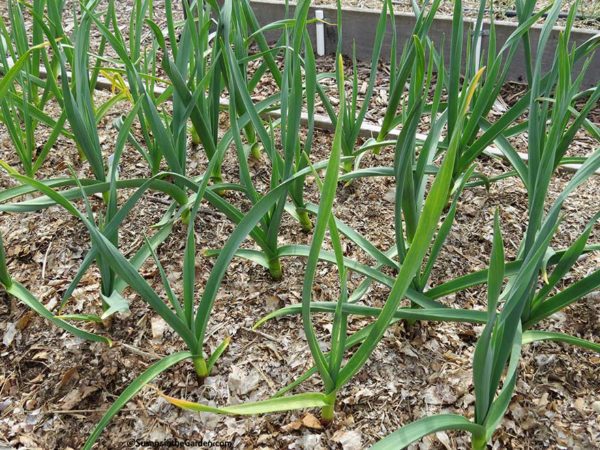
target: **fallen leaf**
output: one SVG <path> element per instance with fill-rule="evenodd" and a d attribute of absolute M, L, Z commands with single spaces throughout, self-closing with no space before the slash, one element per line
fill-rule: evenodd
<path fill-rule="evenodd" d="M 295 431 L 299 430 L 302 426 L 302 421 L 298 419 L 286 425 L 282 426 L 282 431 L 286 432 Z"/>
<path fill-rule="evenodd" d="M 20 435 L 18 438 L 19 443 L 23 445 L 26 448 L 32 448 L 32 449 L 36 448 L 40 448 L 36 442 L 30 437 L 26 435 Z"/>
<path fill-rule="evenodd" d="M 434 385 L 426 389 L 423 396 L 426 403 L 434 405 L 451 404 L 457 400 L 457 396 L 445 385 Z"/>
<path fill-rule="evenodd" d="M 33 311 L 30 311 L 26 313 L 19 319 L 18 320 L 15 325 L 17 329 L 17 330 L 21 331 L 25 329 L 27 327 L 34 315 Z"/>
<path fill-rule="evenodd" d="M 279 298 L 278 297 L 273 295 L 270 295 L 265 298 L 265 302 L 266 308 L 269 311 L 273 310 L 278 309 L 281 303 Z"/>
<path fill-rule="evenodd" d="M 257 387 L 260 380 L 260 375 L 255 371 L 247 374 L 237 366 L 233 366 L 230 374 L 228 378 L 228 382 L 229 388 L 233 393 L 240 395 L 246 395 Z"/>
<path fill-rule="evenodd" d="M 43 351 L 36 353 L 32 358 L 32 360 L 47 360 L 48 358 L 48 352 L 44 351 Z"/>
<path fill-rule="evenodd" d="M 70 368 L 66 371 L 63 374 L 58 384 L 57 385 L 57 389 L 61 389 L 74 382 L 79 379 L 79 376 L 78 371 L 76 366 Z"/>
<path fill-rule="evenodd" d="M 360 450 L 363 448 L 362 443 L 362 437 L 360 432 L 353 430 L 348 431 L 344 430 L 339 430 L 334 433 L 332 440 L 338 443 L 342 446 L 343 450 Z"/>
<path fill-rule="evenodd" d="M 167 323 L 160 317 L 153 317 L 151 320 L 151 327 L 152 339 L 155 341 L 160 341 L 162 338 L 167 327 Z"/>
<path fill-rule="evenodd" d="M 444 431 L 440 431 L 435 433 L 436 438 L 442 443 L 447 450 L 452 450 L 452 448 L 449 436 Z"/>
<path fill-rule="evenodd" d="M 321 429 L 322 427 L 320 421 L 313 414 L 309 413 L 307 414 L 306 414 L 302 420 L 302 423 L 305 427 L 313 429 Z"/>
<path fill-rule="evenodd" d="M 3 344 L 7 347 L 9 347 L 18 333 L 15 323 L 8 323 L 3 337 Z"/>
<path fill-rule="evenodd" d="M 300 445 L 300 447 L 304 449 L 318 450 L 325 449 L 321 444 L 321 438 L 320 434 L 304 434 L 299 441 L 295 441 Z"/>
<path fill-rule="evenodd" d="M 74 409 L 78 404 L 90 395 L 98 390 L 98 387 L 87 386 L 83 386 L 85 387 L 75 389 L 69 392 L 63 399 L 61 407 L 63 411 Z"/>
<path fill-rule="evenodd" d="M 387 191 L 383 198 L 388 202 L 392 203 L 396 203 L 395 202 L 396 191 L 395 188 L 391 188 L 391 189 Z"/>

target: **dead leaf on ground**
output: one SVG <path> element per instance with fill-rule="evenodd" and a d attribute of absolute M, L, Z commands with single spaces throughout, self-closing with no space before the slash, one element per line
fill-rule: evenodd
<path fill-rule="evenodd" d="M 64 372 L 57 386 L 57 390 L 63 389 L 69 385 L 73 384 L 79 379 L 79 375 L 78 371 L 77 366 L 70 368 Z"/>
<path fill-rule="evenodd" d="M 297 419 L 282 427 L 282 431 L 286 432 L 295 431 L 299 430 L 302 426 L 303 424 L 301 420 Z"/>
<path fill-rule="evenodd" d="M 85 387 L 75 389 L 69 392 L 63 399 L 60 409 L 64 411 L 73 409 L 82 401 L 93 393 L 99 390 L 97 387 L 89 386 L 83 386 Z"/>
<path fill-rule="evenodd" d="M 332 441 L 339 443 L 342 447 L 343 450 L 360 450 L 363 448 L 362 443 L 362 437 L 361 433 L 355 430 L 337 430 L 332 437 Z"/>
<path fill-rule="evenodd" d="M 305 427 L 313 429 L 319 429 L 323 428 L 319 420 L 313 414 L 309 413 L 307 414 L 306 414 L 302 420 L 302 423 Z"/>

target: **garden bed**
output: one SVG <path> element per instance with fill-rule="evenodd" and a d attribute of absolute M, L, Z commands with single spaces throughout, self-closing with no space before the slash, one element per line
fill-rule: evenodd
<path fill-rule="evenodd" d="M 321 429 L 304 413 L 290 413 L 258 418 L 230 418 L 176 410 L 148 388 L 117 417 L 101 437 L 99 448 L 117 448 L 132 440 L 197 439 L 234 441 L 234 448 L 330 448 L 361 449 L 403 424 L 435 412 L 471 409 L 474 403 L 470 390 L 472 343 L 479 330 L 478 326 L 420 322 L 411 327 L 400 325 L 390 329 L 366 371 L 344 389 L 339 419 L 328 429 Z M 76 339 L 45 323 L 13 300 L 1 306 L 0 334 L 7 340 L 0 354 L 5 368 L 0 383 L 2 395 L 1 430 L 8 443 L 38 448 L 79 448 L 115 395 L 158 356 L 182 349 L 178 340 L 135 294 L 130 294 L 132 314 L 115 318 L 106 334 L 119 343 L 110 349 Z M 231 264 L 219 296 L 208 345 L 215 346 L 226 336 L 232 336 L 232 344 L 219 365 L 217 374 L 198 387 L 191 367 L 182 364 L 153 383 L 173 395 L 222 404 L 265 398 L 306 370 L 308 357 L 298 318 L 283 318 L 252 332 L 253 321 L 275 309 L 298 301 L 302 286 L 304 262 L 300 259 L 285 260 L 285 280 L 274 284 L 261 266 L 237 259 Z M 597 373 L 600 359 L 582 350 L 564 352 L 560 344 L 537 344 L 527 347 L 521 364 L 522 378 L 497 443 L 500 447 L 533 448 L 558 446 L 592 448 L 600 435 Z M 36 214 L 1 216 L 0 229 L 8 249 L 11 272 L 47 304 L 55 302 L 71 279 L 89 245 L 85 227 L 56 207 Z M 491 239 L 490 219 L 496 206 L 502 207 L 507 255 L 514 258 L 515 244 L 522 238 L 523 187 L 513 181 L 495 183 L 488 194 L 482 186 L 463 193 L 459 215 L 433 275 L 432 285 L 485 267 Z M 364 234 L 382 249 L 393 243 L 393 204 L 388 200 L 393 183 L 362 180 L 347 188 L 339 187 L 335 210 L 337 217 Z M 599 302 L 594 295 L 547 323 L 546 327 L 592 339 L 598 335 Z M 595 177 L 571 199 L 557 245 L 567 245 L 592 214 L 600 188 L 600 178 Z M 148 195 L 121 231 L 123 249 L 140 244 L 138 231 L 158 221 L 165 207 L 161 196 Z M 231 222 L 207 205 L 197 225 L 201 248 L 217 248 L 233 230 Z M 184 230 L 179 227 L 158 252 L 173 280 L 178 278 Z M 67 175 L 66 162 L 72 162 L 83 177 L 87 168 L 77 163 L 77 150 L 65 140 L 41 172 L 56 176 L 58 167 Z M 73 313 L 99 294 L 99 273 L 87 275 L 72 299 Z M 443 300 L 450 306 L 483 309 L 484 291 L 480 287 Z M 335 271 L 322 264 L 317 285 L 318 299 L 335 297 Z M 464 435 L 442 433 L 424 440 L 430 448 L 458 448 L 467 444 Z M 307 243 L 309 238 L 288 219 L 282 239 L 289 243 Z M 319 131 L 314 157 L 318 161 L 330 152 L 331 134 Z M 129 177 L 145 175 L 135 157 L 131 151 L 121 170 Z M 115 136 L 109 122 L 124 112 L 118 106 L 105 118 L 102 134 L 108 143 Z M 591 255 L 579 264 L 575 274 L 584 275 L 600 264 L 598 255 Z M 487 159 L 479 165 L 489 176 L 507 169 L 501 162 Z M 391 165 L 392 153 L 385 152 L 364 162 L 366 166 Z M 190 146 L 190 158 L 199 174 L 206 163 L 202 154 Z M 368 304 L 380 305 L 388 291 L 379 287 L 369 294 Z M 160 279 L 150 263 L 141 273 L 159 290 Z M 370 259 L 349 244 L 348 256 L 365 263 Z M 197 271 L 207 275 L 212 260 L 198 257 Z M 232 181 L 238 177 L 231 159 L 225 178 Z M 555 180 L 556 193 L 570 177 L 566 172 Z M 0 158 L 12 163 L 10 149 L 3 145 Z M 507 86 L 504 101 L 515 102 L 513 90 Z M 252 172 L 259 179 L 265 166 L 257 163 Z M 364 319 L 355 319 L 351 326 L 364 326 Z M 327 320 L 322 320 L 320 332 L 327 333 Z M 574 148 L 588 146 L 584 137 Z M 590 240 L 599 238 L 597 229 Z M 323 68 L 332 62 L 324 58 Z"/>
<path fill-rule="evenodd" d="M 376 32 L 381 6 L 370 8 L 358 8 L 353 5 L 343 3 L 342 22 L 343 26 L 342 53 L 350 59 L 354 54 L 359 61 L 370 61 L 376 38 Z M 452 25 L 452 2 L 442 2 L 429 35 L 438 51 L 443 50 L 447 65 L 450 52 Z M 325 54 L 335 54 L 337 47 L 336 7 L 326 0 L 323 4 L 313 3 L 310 15 L 314 17 L 315 10 L 322 5 L 325 23 L 323 46 Z M 416 22 L 414 12 L 403 3 L 393 3 L 399 49 L 412 39 L 411 32 Z M 253 0 L 253 7 L 260 23 L 264 25 L 285 18 L 285 6 L 278 0 Z M 577 20 L 573 22 L 577 28 L 571 29 L 573 42 L 581 44 L 596 35 L 599 28 L 598 18 L 588 21 Z M 526 83 L 526 67 L 528 58 L 520 47 L 512 61 L 508 77 L 510 82 Z M 515 32 L 517 25 L 515 17 L 510 20 L 505 20 L 501 17 L 494 23 L 499 47 Z M 560 19 L 556 22 L 563 27 L 557 26 L 551 35 L 549 48 L 544 52 L 543 66 L 547 68 L 551 67 L 554 50 L 560 34 L 564 30 L 565 19 Z M 598 77 L 594 75 L 600 71 L 600 55 L 596 53 L 591 62 L 591 69 L 586 75 L 584 87 L 593 87 Z M 464 28 L 465 41 L 475 24 L 478 11 L 466 8 L 463 12 Z M 489 42 L 490 20 L 489 14 L 484 14 L 483 34 L 481 38 L 481 48 L 486 48 Z M 389 62 L 390 56 L 391 33 L 387 33 L 383 41 L 381 58 Z M 543 22 L 542 16 L 530 31 L 533 43 L 538 41 Z M 273 44 L 278 37 L 278 32 L 271 32 L 265 34 Z M 311 27 L 311 38 L 316 49 L 316 33 Z M 568 12 L 567 1 L 563 6 Z"/>
<path fill-rule="evenodd" d="M 401 321 L 390 327 L 365 367 L 339 392 L 334 423 L 324 427 L 310 410 L 243 418 L 185 411 L 170 405 L 147 386 L 110 423 L 98 440 L 98 449 L 142 446 L 141 441 L 183 440 L 230 441 L 234 448 L 341 448 L 345 450 L 363 449 L 404 425 L 431 414 L 453 412 L 472 417 L 475 403 L 472 379 L 473 351 L 484 326 L 465 323 L 420 321 L 410 324 Z M 132 305 L 130 314 L 118 314 L 106 325 L 84 325 L 84 329 L 101 333 L 115 341 L 113 347 L 81 340 L 47 323 L 14 298 L 0 291 L 0 361 L 0 446 L 40 448 L 80 448 L 104 412 L 133 379 L 161 357 L 185 349 L 178 335 L 129 287 L 123 292 Z M 153 385 L 172 396 L 219 406 L 266 399 L 312 366 L 300 316 L 278 318 L 253 331 L 254 322 L 270 312 L 301 301 L 306 258 L 284 258 L 284 279 L 275 283 L 261 265 L 234 257 L 219 290 L 207 334 L 207 348 L 213 351 L 228 335 L 232 342 L 202 386 L 189 362 L 179 364 L 152 381 Z M 600 439 L 599 354 L 558 343 L 536 343 L 523 346 L 517 385 L 508 411 L 493 440 L 495 448 L 593 448 Z M 56 206 L 35 213 L 0 213 L 0 230 L 7 252 L 9 272 L 51 309 L 55 308 L 90 247 L 89 232 L 82 223 Z M 515 259 L 527 217 L 526 187 L 515 177 L 493 182 L 488 192 L 483 185 L 466 189 L 459 198 L 456 218 L 431 275 L 430 286 L 488 267 L 492 245 L 494 211 L 499 207 L 507 261 Z M 333 213 L 382 250 L 394 245 L 394 178 L 359 178 L 351 184 L 338 183 Z M 552 243 L 555 248 L 569 246 L 597 210 L 600 177 L 593 176 L 570 196 L 563 210 L 565 216 Z M 541 323 L 542 329 L 569 333 L 599 344 L 600 301 L 597 291 Z M 142 234 L 161 219 L 171 201 L 161 193 L 146 193 L 120 229 L 119 249 L 127 256 L 144 242 Z M 73 141 L 60 137 L 37 175 L 39 179 L 70 175 L 70 165 L 79 178 L 92 178 L 91 164 L 82 161 Z M 208 202 L 203 203 L 195 223 L 198 250 L 222 248 L 236 226 Z M 176 293 L 180 294 L 187 230 L 179 221 L 157 252 Z M 100 313 L 100 274 L 96 268 L 85 275 L 69 303 L 68 313 Z M 338 272 L 333 264 L 319 263 L 313 290 L 315 301 L 334 301 L 339 296 Z M 132 111 L 130 103 L 121 102 L 112 107 L 97 126 L 104 157 L 110 156 L 118 133 L 112 121 Z M 389 93 L 389 66 L 383 63 L 366 118 L 368 124 L 381 125 Z M 486 311 L 486 288 L 483 284 L 440 299 L 448 307 Z M 413 448 L 465 448 L 470 444 L 466 433 L 441 431 L 425 438 Z M 119 165 L 122 179 L 151 176 L 148 166 L 129 144 Z M 285 214 L 279 242 L 311 245 L 311 233 L 302 232 L 296 220 Z M 583 256 L 559 287 L 576 282 L 600 267 L 598 251 Z M 265 155 L 250 163 L 251 180 L 261 194 L 269 191 L 270 166 Z M 209 163 L 202 148 L 187 141 L 188 176 L 202 175 Z M 332 152 L 333 132 L 317 129 L 311 162 L 327 159 Z M 589 156 L 598 145 L 594 138 L 581 129 L 567 151 L 567 156 Z M 476 163 L 476 171 L 490 177 L 510 171 L 508 162 L 483 156 Z M 195 264 L 197 292 L 202 292 L 215 260 L 198 251 Z M 360 167 L 394 166 L 394 147 L 386 147 L 380 154 L 366 153 Z M 499 115 L 522 98 L 524 87 L 507 83 L 501 90 Z M 5 127 L 0 124 L 0 159 L 15 168 L 20 167 Z M 233 145 L 223 162 L 223 179 L 234 184 L 241 182 Z M 341 239 L 345 257 L 372 266 L 375 260 L 346 238 Z M 549 187 L 548 202 L 554 201 L 574 175 L 559 168 Z M 390 289 L 375 283 L 362 301 L 368 306 L 383 307 Z M 165 294 L 156 265 L 149 260 L 139 272 L 158 293 Z M 331 336 L 330 315 L 315 314 L 313 320 L 319 338 Z M 244 212 L 253 206 L 240 192 L 226 192 L 223 197 Z M 266 76 L 253 93 L 254 102 L 273 94 L 273 81 Z M 308 176 L 305 189 L 307 201 L 318 203 L 320 198 L 315 176 Z M 350 315 L 348 331 L 358 331 L 373 320 Z M 528 143 L 523 134 L 509 137 L 515 150 L 526 153 Z M 319 73 L 335 71 L 334 57 L 318 58 Z M 321 381 L 314 375 L 298 392 L 322 390 Z M 323 85 L 329 99 L 340 100 L 333 79 Z M 361 62 L 358 67 L 359 83 L 367 83 L 371 68 Z M 15 186 L 17 182 L 1 171 L 0 189 Z M 102 195 L 90 197 L 93 211 L 102 213 Z M 348 287 L 355 289 L 364 277 L 352 271 Z M 589 113 L 590 122 L 600 126 L 600 105 Z M 56 119 L 61 114 L 56 102 L 48 104 L 46 112 Z M 112 97 L 109 91 L 94 93 L 98 105 Z M 229 128 L 229 115 L 221 112 L 221 135 Z M 40 142 L 47 140 L 49 131 L 40 126 L 35 137 Z M 600 229 L 596 224 L 588 241 L 600 242 Z M 431 130 L 426 116 L 417 127 L 424 134 Z M 119 199 L 122 203 L 134 190 L 120 190 Z M 144 139 L 136 124 L 131 130 L 138 140 Z M 325 114 L 323 102 L 317 102 L 315 112 Z M 257 248 L 251 240 L 244 241 L 243 248 Z M 346 77 L 352 62 L 346 60 Z M 83 211 L 84 202 L 75 203 Z"/>
<path fill-rule="evenodd" d="M 594 28 L 598 27 L 600 18 L 600 3 L 594 0 L 587 2 L 582 2 L 576 24 L 581 28 Z M 501 0 L 493 2 L 493 6 L 494 18 L 498 20 L 515 20 L 516 9 L 514 0 Z M 382 0 L 341 0 L 342 7 L 349 7 L 379 10 L 382 6 Z M 475 0 L 463 0 L 462 3 L 464 12 L 466 17 L 476 18 L 479 6 L 479 2 Z M 412 12 L 412 2 L 409 0 L 393 0 L 394 6 L 398 12 Z M 443 15 L 451 16 L 453 12 L 454 4 L 453 0 L 442 0 L 439 11 Z M 335 0 L 315 0 L 313 4 L 334 7 L 336 4 Z M 563 12 L 566 14 L 573 1 L 570 0 L 563 2 Z M 538 3 L 538 8 L 542 8 L 550 4 L 550 1 L 542 1 Z M 491 16 L 489 7 L 488 9 L 487 18 Z"/>

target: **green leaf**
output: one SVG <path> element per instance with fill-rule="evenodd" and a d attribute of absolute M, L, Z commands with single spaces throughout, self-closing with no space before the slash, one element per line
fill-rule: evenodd
<path fill-rule="evenodd" d="M 113 291 L 110 296 L 101 295 L 102 300 L 105 302 L 108 307 L 103 313 L 101 317 L 102 321 L 106 319 L 112 315 L 118 312 L 125 312 L 129 311 L 129 302 L 117 291 Z"/>
<path fill-rule="evenodd" d="M 0 234 L 0 283 L 6 287 L 11 287 L 12 281 L 10 275 L 8 272 L 6 256 L 2 237 Z"/>
<path fill-rule="evenodd" d="M 500 226 L 499 210 L 496 210 L 494 218 L 494 233 L 490 263 L 490 268 L 488 272 L 488 285 L 487 294 L 488 300 L 487 323 L 477 343 L 473 359 L 473 382 L 475 389 L 475 410 L 477 423 L 483 423 L 495 395 L 496 387 L 491 385 L 494 360 L 494 343 L 492 337 L 496 324 L 496 309 L 504 279 L 504 246 Z"/>
<path fill-rule="evenodd" d="M 340 79 L 339 91 L 340 99 L 340 111 L 336 128 L 334 135 L 330 157 L 323 184 L 318 212 L 305 272 L 302 294 L 302 319 L 305 333 L 311 353 L 328 392 L 332 391 L 335 384 L 322 351 L 312 323 L 311 315 L 312 289 L 320 253 L 331 216 L 336 193 L 342 147 L 343 131 L 342 119 L 345 109 L 343 65 L 343 61 L 340 54 L 337 63 Z"/>
<path fill-rule="evenodd" d="M 596 223 L 600 218 L 600 211 L 589 221 L 582 233 L 566 251 L 552 272 L 547 282 L 533 299 L 532 314 L 535 314 L 535 310 L 539 305 L 539 303 L 544 301 L 552 290 L 573 266 L 583 251 L 593 228 Z"/>
<path fill-rule="evenodd" d="M 393 315 L 393 319 L 425 320 L 440 321 L 451 321 L 475 323 L 485 323 L 487 319 L 487 314 L 482 311 L 476 311 L 453 308 L 436 307 L 438 308 L 424 308 L 420 309 L 408 308 L 398 308 Z M 382 312 L 382 308 L 370 307 L 362 305 L 350 304 L 344 304 L 342 309 L 344 313 L 370 317 L 376 317 L 380 316 Z M 262 318 L 254 324 L 253 329 L 258 328 L 271 319 L 287 315 L 297 314 L 301 313 L 301 304 L 287 306 L 272 312 Z M 336 303 L 332 302 L 311 302 L 311 312 L 334 312 Z"/>
<path fill-rule="evenodd" d="M 439 431 L 450 430 L 456 430 L 467 431 L 476 436 L 480 436 L 485 433 L 485 429 L 480 425 L 478 425 L 461 416 L 454 414 L 441 414 L 423 418 L 409 424 L 390 434 L 372 446 L 370 450 L 397 450 L 402 449 L 428 435 Z"/>
<path fill-rule="evenodd" d="M 146 281 L 131 264 L 105 236 L 101 233 L 99 229 L 74 207 L 67 199 L 44 184 L 30 178 L 12 172 L 12 176 L 22 182 L 28 184 L 48 196 L 51 200 L 65 208 L 69 213 L 78 218 L 86 225 L 92 238 L 92 243 L 95 248 L 106 260 L 112 269 L 144 299 L 179 335 L 191 349 L 195 349 L 197 344 L 193 332 L 162 300 L 154 291 Z"/>
<path fill-rule="evenodd" d="M 535 309 L 532 314 L 524 324 L 524 328 L 529 328 L 544 319 L 572 304 L 591 292 L 597 290 L 600 285 L 600 268 L 593 273 L 578 281 L 541 303 Z"/>
<path fill-rule="evenodd" d="M 540 341 L 550 341 L 566 343 L 572 345 L 578 346 L 582 348 L 591 350 L 600 353 L 600 344 L 592 342 L 563 333 L 533 330 L 528 330 L 523 333 L 522 338 L 522 345 Z"/>
<path fill-rule="evenodd" d="M 149 382 L 168 369 L 172 366 L 186 359 L 190 359 L 192 356 L 190 352 L 179 352 L 170 355 L 153 364 L 149 367 L 140 375 L 129 384 L 106 412 L 96 426 L 86 441 L 83 450 L 91 450 L 103 430 L 114 416 Z"/>
<path fill-rule="evenodd" d="M 64 320 L 78 321 L 91 322 L 102 324 L 103 322 L 102 318 L 94 314 L 62 314 L 59 316 L 55 316 L 56 318 Z"/>
<path fill-rule="evenodd" d="M 28 290 L 16 280 L 13 280 L 9 287 L 5 285 L 6 292 L 18 299 L 31 309 L 41 316 L 48 320 L 58 327 L 65 330 L 78 337 L 86 340 L 108 344 L 109 346 L 112 345 L 112 341 L 108 338 L 88 332 L 74 326 L 54 315 Z"/>
<path fill-rule="evenodd" d="M 211 355 L 207 362 L 207 369 L 208 373 L 210 373 L 214 365 L 221 355 L 225 352 L 229 345 L 232 337 L 226 337 L 223 341 L 215 350 Z"/>
<path fill-rule="evenodd" d="M 489 441 L 498 426 L 502 420 L 508 408 L 514 389 L 516 383 L 520 357 L 521 353 L 521 346 L 522 338 L 521 325 L 519 322 L 516 327 L 511 345 L 509 365 L 506 370 L 506 375 L 499 393 L 497 397 L 492 403 L 485 418 L 484 426 L 486 430 L 485 437 L 485 442 Z M 497 389 L 492 385 L 493 389 Z"/>
<path fill-rule="evenodd" d="M 420 267 L 430 245 L 449 194 L 453 175 L 454 164 L 458 149 L 460 137 L 459 132 L 452 136 L 451 143 L 438 174 L 434 180 L 424 205 L 415 234 L 415 239 L 409 249 L 383 309 L 369 335 L 350 359 L 340 374 L 336 382 L 337 387 L 342 386 L 357 372 L 362 368 L 386 330 L 399 304 Z M 484 71 L 480 70 L 465 93 L 460 116 L 464 117 L 478 81 Z"/>
<path fill-rule="evenodd" d="M 43 44 L 36 45 L 30 48 L 23 54 L 19 58 L 7 72 L 0 79 L 0 98 L 4 98 L 8 90 L 11 86 L 15 78 L 20 74 L 23 67 L 28 61 L 30 58 L 32 53 L 37 50 L 48 47 L 49 43 L 41 43 Z"/>
<path fill-rule="evenodd" d="M 236 404 L 231 406 L 223 407 L 215 407 L 171 397 L 159 392 L 159 395 L 172 404 L 180 408 L 200 412 L 206 412 L 224 415 L 253 415 L 294 410 L 309 408 L 323 407 L 328 405 L 328 396 L 321 393 L 305 393 L 284 397 L 274 398 L 262 401 Z"/>

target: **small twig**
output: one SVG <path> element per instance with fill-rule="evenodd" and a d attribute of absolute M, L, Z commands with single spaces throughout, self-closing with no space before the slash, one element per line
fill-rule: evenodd
<path fill-rule="evenodd" d="M 221 323 L 214 328 L 208 333 L 207 332 L 207 337 L 211 337 L 212 336 L 218 331 L 225 326 L 225 323 Z"/>
<path fill-rule="evenodd" d="M 129 249 L 124 254 L 124 256 L 128 257 L 130 255 L 136 250 L 138 245 L 142 242 L 143 242 L 143 238 L 138 238 L 132 243 Z"/>
<path fill-rule="evenodd" d="M 41 277 L 43 281 L 45 278 L 46 267 L 47 261 L 48 256 L 52 246 L 53 241 L 50 241 L 50 242 L 44 256 L 42 267 L 42 270 Z"/>
<path fill-rule="evenodd" d="M 257 366 L 255 362 L 251 361 L 249 362 L 252 366 L 259 374 L 262 377 L 272 390 L 277 390 L 277 388 L 275 384 L 270 377 L 269 377 Z"/>
<path fill-rule="evenodd" d="M 165 357 L 163 356 L 165 355 L 159 355 L 155 353 L 147 352 L 129 344 L 121 343 L 120 345 L 124 348 L 128 350 L 137 355 L 157 360 Z"/>
<path fill-rule="evenodd" d="M 169 206 L 173 203 L 165 199 L 158 197 L 157 197 L 152 196 L 148 198 L 148 201 L 152 203 L 156 203 L 164 205 Z"/>
<path fill-rule="evenodd" d="M 277 343 L 281 342 L 281 340 L 274 337 L 270 335 L 260 331 L 251 329 L 244 328 L 245 331 L 259 335 L 274 342 L 278 342 Z"/>
<path fill-rule="evenodd" d="M 209 216 L 211 216 L 217 219 L 219 219 L 222 217 L 218 211 L 215 211 L 209 208 L 203 207 L 202 206 L 199 210 L 199 212 Z"/>
<path fill-rule="evenodd" d="M 102 413 L 107 412 L 108 408 L 106 409 L 92 409 L 70 410 L 51 410 L 42 412 L 45 414 L 74 414 L 95 413 L 97 412 Z M 124 411 L 129 412 L 142 410 L 142 408 L 131 408 L 127 409 L 123 409 L 119 411 Z"/>

